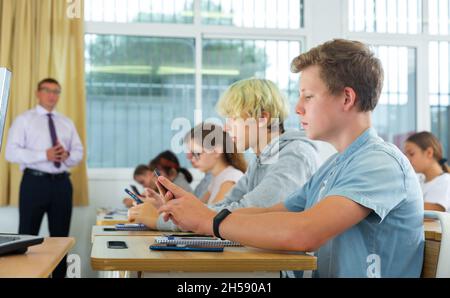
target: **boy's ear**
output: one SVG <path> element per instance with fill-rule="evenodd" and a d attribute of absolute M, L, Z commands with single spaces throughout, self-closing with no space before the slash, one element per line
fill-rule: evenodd
<path fill-rule="evenodd" d="M 347 111 L 348 111 L 355 106 L 356 106 L 356 93 L 353 88 L 349 87 L 345 87 L 343 92 L 344 98 L 344 110 Z"/>
<path fill-rule="evenodd" d="M 262 127 L 267 125 L 270 121 L 270 117 L 271 117 L 270 113 L 266 111 L 263 111 L 262 110 L 260 119 L 258 119 L 258 127 Z"/>

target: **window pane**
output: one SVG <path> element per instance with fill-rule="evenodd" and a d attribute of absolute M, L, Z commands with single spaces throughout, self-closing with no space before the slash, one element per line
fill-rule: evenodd
<path fill-rule="evenodd" d="M 280 0 L 276 1 L 272 0 L 201 0 L 201 14 L 203 24 L 214 25 L 223 25 L 253 28 L 271 28 L 296 29 L 304 27 L 303 22 L 304 11 L 303 8 L 303 0 Z"/>
<path fill-rule="evenodd" d="M 193 6 L 194 0 L 85 0 L 85 17 L 87 21 L 102 22 L 137 23 L 137 22 L 158 23 L 193 23 Z"/>
<path fill-rule="evenodd" d="M 90 167 L 134 167 L 140 163 L 146 163 L 158 153 L 170 147 L 172 136 L 177 132 L 171 130 L 172 119 L 183 116 L 193 123 L 195 104 L 195 72 L 194 39 L 186 39 L 96 35 L 86 35 L 86 74 L 88 113 L 88 162 Z M 186 164 L 183 154 L 178 157 Z"/>
<path fill-rule="evenodd" d="M 355 32 L 397 33 L 402 34 L 416 34 L 422 32 L 422 18 L 421 14 L 422 0 L 348 0 L 349 24 L 349 30 Z"/>
<path fill-rule="evenodd" d="M 219 117 L 216 112 L 216 104 L 220 96 L 227 87 L 233 83 L 239 80 L 252 77 L 256 77 L 269 79 L 275 82 L 288 98 L 291 104 L 290 111 L 290 117 L 286 123 L 286 127 L 294 127 L 299 128 L 299 121 L 293 110 L 298 97 L 298 74 L 294 74 L 290 73 L 290 66 L 291 60 L 300 54 L 303 45 L 298 41 L 245 40 L 238 40 L 206 39 L 203 44 L 203 118 L 214 117 Z"/>
<path fill-rule="evenodd" d="M 428 0 L 429 6 L 429 33 L 432 34 L 448 35 L 450 31 L 450 9 L 449 11 L 450 4 L 450 0 Z"/>
<path fill-rule="evenodd" d="M 431 124 L 432 132 L 439 138 L 443 145 L 445 158 L 450 156 L 450 146 L 449 142 L 450 138 L 450 125 L 449 121 L 450 117 L 450 58 L 450 42 L 430 42 L 429 49 L 429 91 L 430 89 L 429 100 L 431 112 Z"/>
<path fill-rule="evenodd" d="M 391 142 L 402 148 L 404 141 L 408 135 L 416 130 L 416 52 L 415 48 L 388 46 L 375 46 L 372 48 L 381 61 L 384 69 L 384 84 L 381 96 L 373 115 L 373 123 L 379 134 L 385 140 Z"/>

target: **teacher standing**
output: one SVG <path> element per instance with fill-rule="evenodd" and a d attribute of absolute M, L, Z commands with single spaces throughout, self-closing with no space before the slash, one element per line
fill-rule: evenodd
<path fill-rule="evenodd" d="M 72 197 L 73 191 L 68 169 L 75 166 L 83 159 L 83 147 L 73 122 L 68 118 L 54 110 L 60 98 L 61 92 L 61 85 L 54 79 L 48 78 L 39 82 L 36 93 L 38 104 L 35 108 L 27 111 L 17 117 L 10 128 L 6 148 L 6 159 L 10 162 L 20 164 L 23 176 L 20 187 L 19 202 L 19 234 L 38 235 L 43 216 L 47 212 L 49 232 L 51 237 L 67 237 L 69 233 L 72 210 Z M 64 258 L 52 274 L 53 277 L 62 278 L 66 276 L 66 258 Z"/>

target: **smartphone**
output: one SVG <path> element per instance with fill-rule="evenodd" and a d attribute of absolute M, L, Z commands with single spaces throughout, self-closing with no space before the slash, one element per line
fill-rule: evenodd
<path fill-rule="evenodd" d="M 130 187 L 135 194 L 139 196 L 141 196 L 141 195 L 136 186 L 134 185 L 130 185 Z"/>
<path fill-rule="evenodd" d="M 128 248 L 127 244 L 123 241 L 108 241 L 107 243 L 107 247 L 110 249 L 126 249 Z"/>
<path fill-rule="evenodd" d="M 157 181 L 158 182 L 156 182 L 158 186 L 162 189 L 163 193 L 160 193 L 161 196 L 162 194 L 163 198 L 168 191 L 162 184 Z M 160 172 L 157 168 L 156 170 L 155 168 L 154 173 L 157 178 L 162 175 L 160 173 Z"/>
<path fill-rule="evenodd" d="M 124 191 L 133 199 L 134 199 L 137 204 L 141 204 L 144 202 L 138 198 L 137 195 L 125 188 Z"/>
<path fill-rule="evenodd" d="M 118 230 L 115 228 L 103 228 L 103 231 L 106 232 L 113 232 Z"/>
<path fill-rule="evenodd" d="M 222 252 L 224 251 L 224 247 L 218 246 L 220 247 L 214 246 L 196 245 L 174 244 L 154 244 L 149 247 L 151 250 L 164 251 L 188 251 L 209 252 Z"/>

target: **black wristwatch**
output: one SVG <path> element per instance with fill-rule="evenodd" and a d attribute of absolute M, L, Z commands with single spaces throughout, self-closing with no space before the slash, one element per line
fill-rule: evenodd
<path fill-rule="evenodd" d="M 214 235 L 218 238 L 222 238 L 219 232 L 219 227 L 221 223 L 227 216 L 231 214 L 231 213 L 232 212 L 227 209 L 223 209 L 214 217 L 213 222 L 213 231 Z"/>

